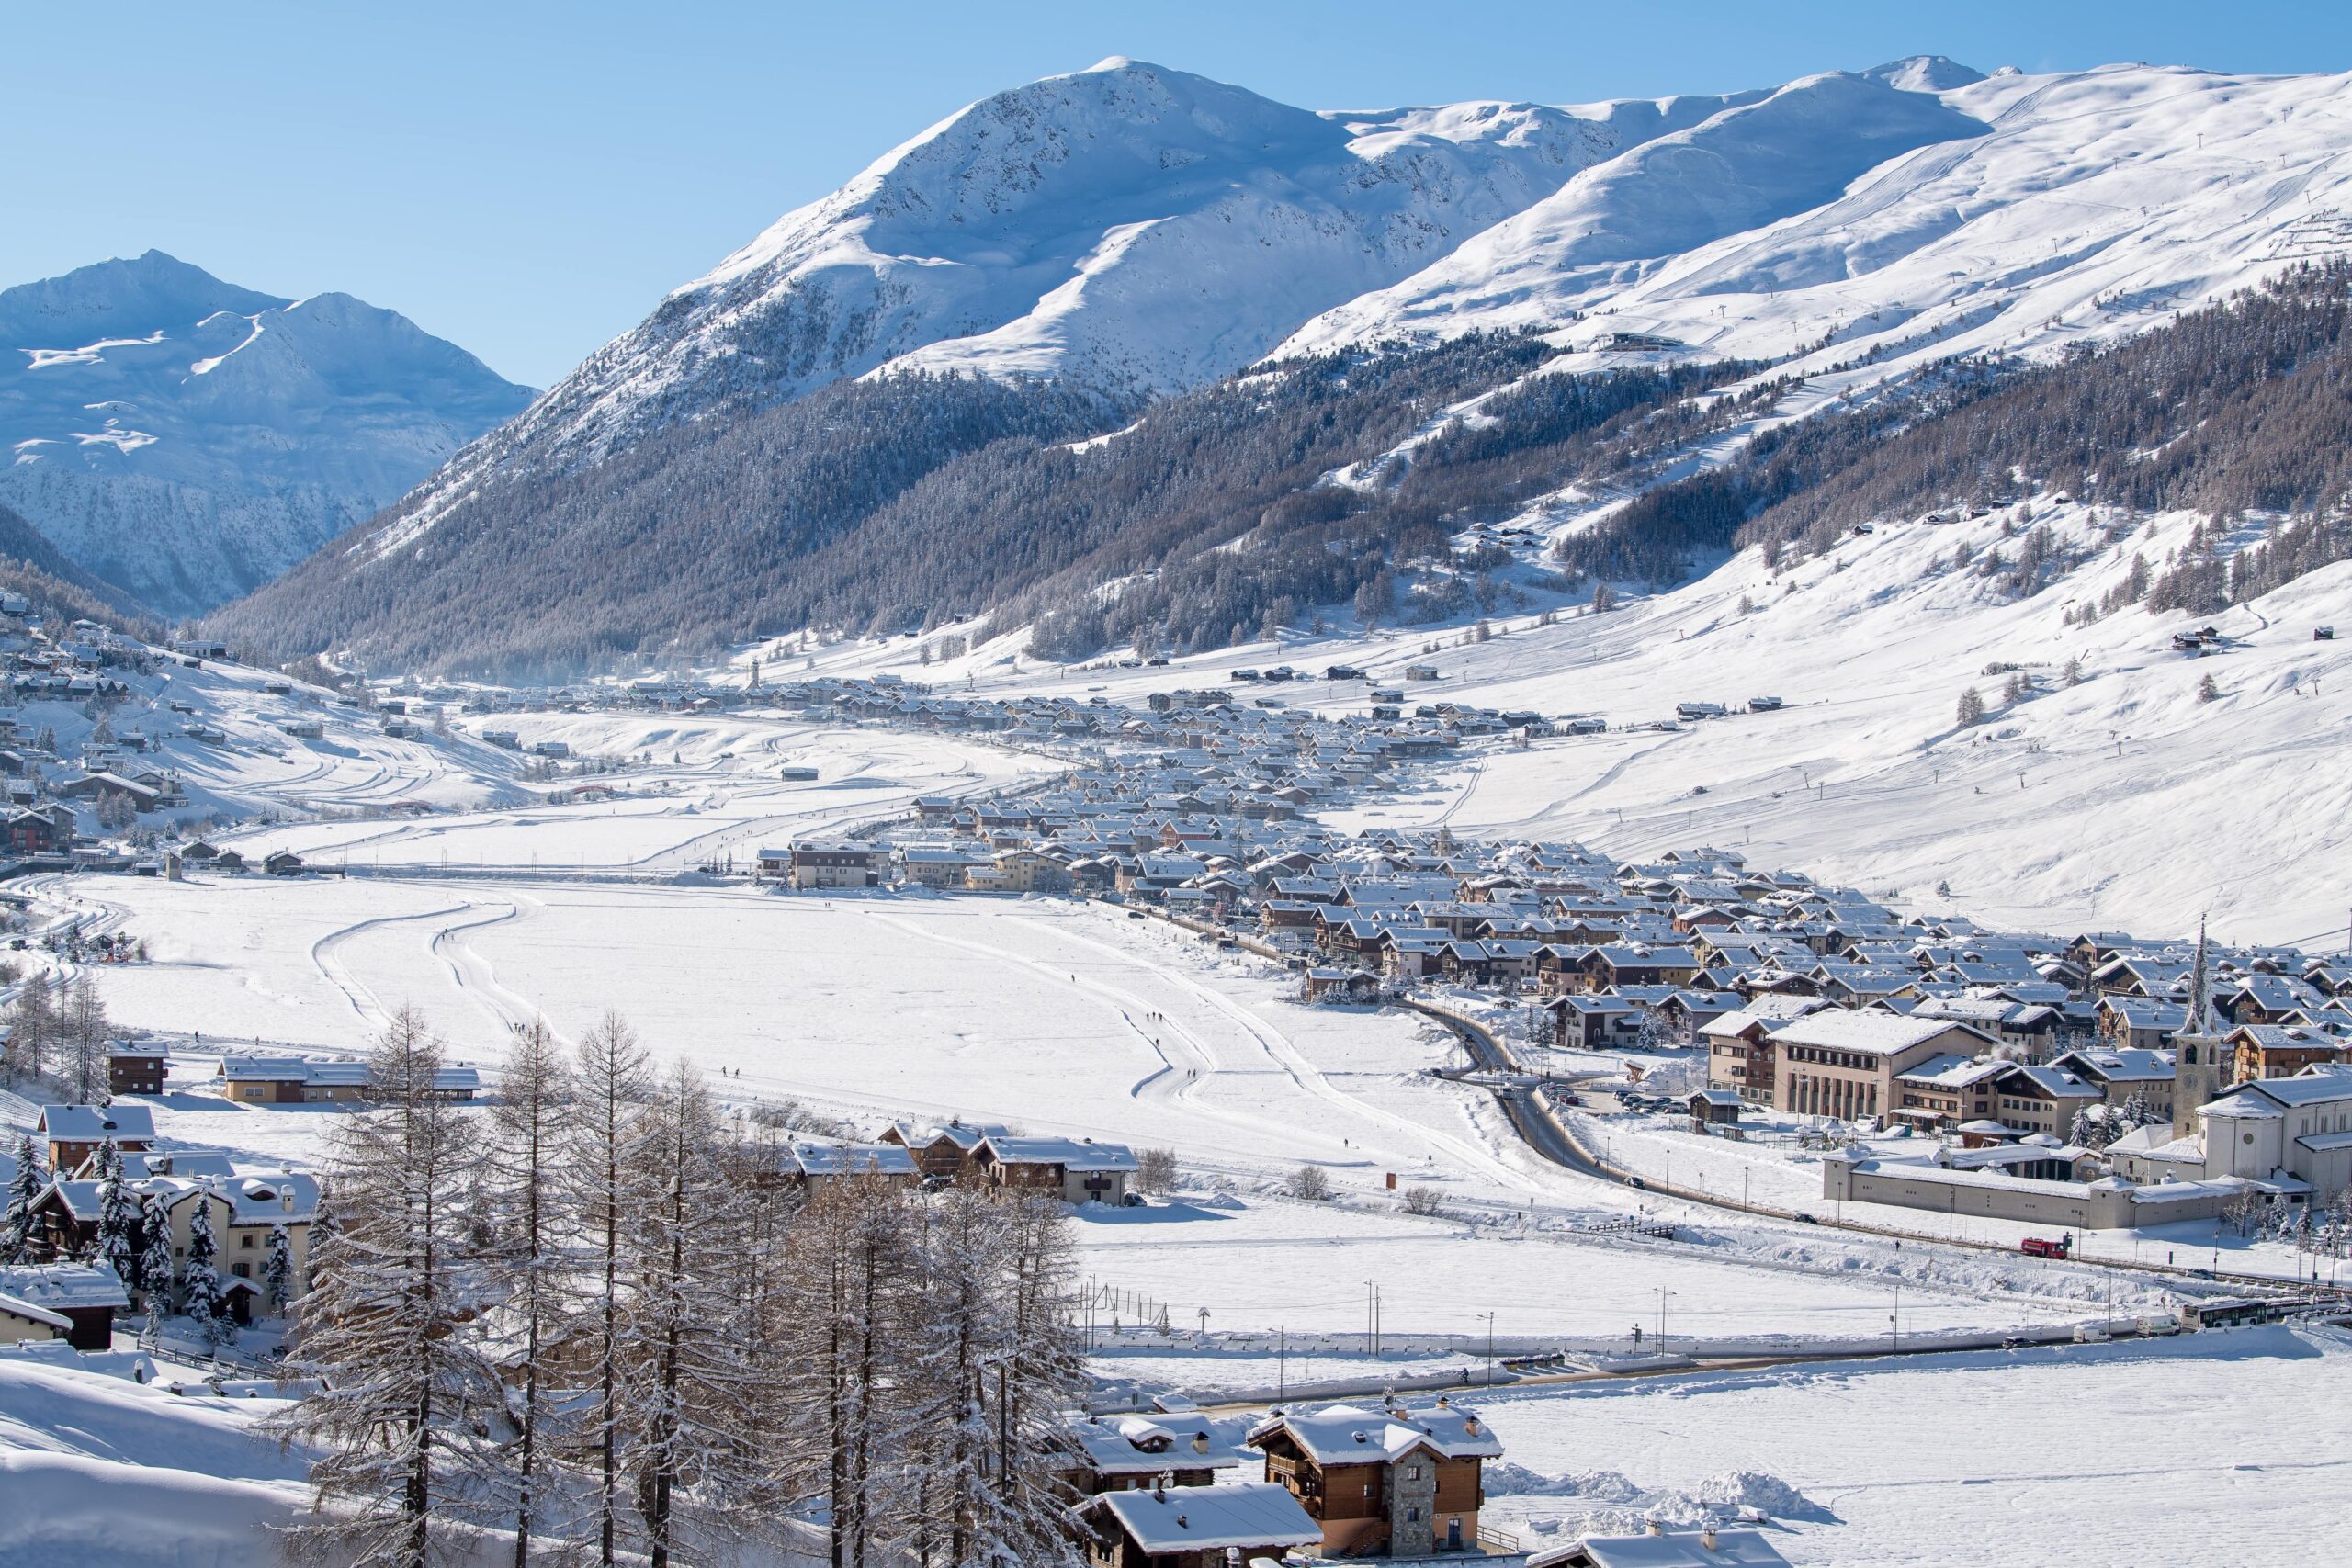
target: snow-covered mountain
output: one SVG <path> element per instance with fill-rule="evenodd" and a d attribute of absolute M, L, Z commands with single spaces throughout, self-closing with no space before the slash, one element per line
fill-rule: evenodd
<path fill-rule="evenodd" d="M 1247 367 L 1315 314 L 1423 269 L 1482 230 L 1550 195 L 1574 174 L 1759 96 L 1680 97 L 1566 107 L 1489 102 L 1356 113 L 1303 111 L 1200 76 L 1115 57 L 1084 72 L 1044 79 L 972 104 L 887 153 L 836 192 L 786 216 L 709 273 L 673 292 L 642 325 L 600 350 L 542 399 L 511 438 L 599 452 L 643 429 L 726 408 L 757 407 L 885 366 L 1069 377 L 1114 390 L 1168 392 Z"/>
<path fill-rule="evenodd" d="M 447 592 L 434 624 L 489 660 L 548 643 L 537 581 L 594 581 L 597 595 L 560 619 L 597 649 L 786 630 L 779 614 L 861 626 L 1034 607 L 1011 577 L 944 567 L 962 539 L 992 539 L 992 558 L 1035 566 L 1089 552 L 1114 577 L 1154 577 L 1183 539 L 1229 544 L 1204 525 L 1118 539 L 1106 496 L 1033 505 L 1060 476 L 942 467 L 1043 423 L 938 399 L 916 423 L 894 423 L 919 399 L 856 396 L 898 370 L 971 371 L 1016 389 L 1046 379 L 1104 393 L 1101 425 L 1043 437 L 1098 436 L 1220 378 L 1295 354 L 1455 338 L 1487 328 L 1539 333 L 1557 350 L 1541 375 L 1733 359 L 1765 367 L 1727 389 L 1771 403 L 1686 457 L 1699 467 L 1734 457 L 1755 432 L 1859 399 L 1951 356 L 2049 358 L 2072 346 L 2133 335 L 2305 259 L 2352 255 L 2352 76 L 2245 77 L 2143 64 L 2028 76 L 1924 56 L 1729 96 L 1562 107 L 1490 103 L 1363 112 L 1297 110 L 1200 77 L 1118 59 L 973 104 L 884 156 L 836 193 L 785 217 L 371 523 L 219 623 L 237 634 L 300 648 L 370 645 L 388 658 L 417 657 L 413 632 L 392 635 L 428 586 Z M 1215 484 L 1240 508 L 1214 524 L 1317 526 L 1357 503 L 1241 504 L 1249 487 L 1317 439 L 1311 428 L 1261 451 L 1204 435 L 1204 457 L 1173 454 L 1137 495 Z M 782 608 L 776 578 L 822 556 L 829 582 L 890 580 L 887 592 Z M 1546 492 L 1531 468 L 1513 495 L 1525 522 L 1545 527 L 1585 511 L 1586 486 Z M 1218 590 L 1216 621 L 1159 630 L 1223 639 L 1267 608 Z M 676 601 L 686 565 L 738 558 L 690 604 Z M 1359 479 L 1414 466 L 1403 450 L 1348 455 Z M 1451 414 L 1477 423 L 1488 388 L 1463 386 Z M 826 462 L 846 463 L 874 494 L 827 479 Z M 581 579 L 581 560 L 629 561 Z"/>
<path fill-rule="evenodd" d="M 531 394 L 397 314 L 334 292 L 292 301 L 237 287 L 153 250 L 0 292 L 0 437 L 10 460 L 0 471 L 0 500 L 35 524 L 67 557 L 167 615 L 195 614 L 253 589 L 400 496 L 468 442 L 524 407 Z"/>
<path fill-rule="evenodd" d="M 1337 307 L 1291 337 L 1285 352 L 1502 328 L 1565 329 L 1566 342 L 1602 346 L 1625 333 L 1708 354 L 1781 360 L 1815 344 L 1798 370 L 1871 357 L 1879 379 L 1952 354 L 2045 353 L 2074 342 L 2128 334 L 2295 261 L 2352 251 L 2352 76 L 2235 76 L 2174 67 L 2123 65 L 2058 74 L 1980 76 L 1943 61 L 1915 61 L 1861 75 L 1809 78 L 1580 172 L 1544 201 L 1490 228 L 1411 278 Z"/>

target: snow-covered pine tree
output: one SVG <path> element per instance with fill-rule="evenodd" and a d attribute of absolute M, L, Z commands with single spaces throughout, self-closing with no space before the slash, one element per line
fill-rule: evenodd
<path fill-rule="evenodd" d="M 423 1568 L 432 1551 L 431 1523 L 463 1512 L 476 1495 L 490 1416 L 503 1403 L 494 1370 L 478 1354 L 470 1326 L 482 1300 L 478 1263 L 463 1247 L 462 1195 L 480 1146 L 471 1115 L 434 1093 L 441 1047 L 418 1013 L 404 1007 L 389 1020 L 370 1057 L 369 1109 L 338 1120 L 324 1174 L 334 1224 L 312 1261 L 314 1288 L 298 1303 L 293 1365 L 322 1382 L 274 1424 L 282 1436 L 318 1446 L 310 1478 L 320 1506 L 303 1533 L 351 1562 Z"/>
<path fill-rule="evenodd" d="M 599 1564 L 608 1568 L 616 1562 L 624 1506 L 622 1458 L 627 1427 L 637 1390 L 628 1385 L 630 1323 L 636 1292 L 628 1270 L 631 1237 L 652 1197 L 646 1185 L 646 1146 L 654 1134 L 648 1108 L 653 1089 L 648 1055 L 624 1017 L 610 1011 L 580 1043 L 574 1072 L 574 1107 L 566 1122 L 563 1200 L 571 1222 L 579 1227 L 568 1286 L 569 1361 L 584 1396 L 576 1438 L 592 1456 L 595 1470 Z"/>
<path fill-rule="evenodd" d="M 99 1209 L 95 1250 L 95 1258 L 111 1268 L 127 1287 L 136 1281 L 138 1212 L 133 1195 L 122 1179 L 122 1161 L 110 1134 L 100 1148 Z"/>
<path fill-rule="evenodd" d="M 757 1418 L 763 1408 L 758 1374 L 744 1361 L 721 1259 L 740 1240 L 737 1226 L 744 1208 L 718 1155 L 725 1134 L 707 1084 L 698 1071 L 683 1060 L 674 1065 L 650 1108 L 641 1150 L 643 1188 L 650 1195 L 629 1230 L 630 1269 L 639 1292 L 622 1351 L 629 1363 L 625 1382 L 635 1393 L 626 1434 L 628 1467 L 635 1475 L 650 1568 L 669 1568 L 682 1539 L 681 1504 L 691 1495 L 698 1525 L 716 1529 L 763 1503 L 768 1479 Z"/>
<path fill-rule="evenodd" d="M 501 1306 L 484 1350 L 501 1368 L 514 1437 L 499 1455 L 497 1482 L 513 1517 L 514 1568 L 527 1568 L 534 1530 L 545 1528 L 549 1490 L 542 1448 L 547 1358 L 560 1337 L 566 1217 L 558 1185 L 564 1122 L 571 1100 L 571 1063 L 544 1020 L 535 1020 L 512 1040 L 499 1081 L 499 1096 L 490 1113 L 486 1166 L 492 1238 L 489 1258 L 492 1288 Z"/>
<path fill-rule="evenodd" d="M 144 1303 L 149 1330 L 152 1334 L 160 1318 L 172 1313 L 175 1264 L 171 1228 L 167 1212 L 159 1196 L 150 1191 L 141 1198 L 140 1215 L 141 1250 L 137 1266 L 138 1282 Z"/>
<path fill-rule="evenodd" d="M 40 1148 L 28 1132 L 18 1136 L 14 1155 L 15 1167 L 6 1191 L 6 1210 L 0 1210 L 0 1263 L 14 1264 L 28 1260 L 33 1225 L 32 1204 L 48 1184 L 48 1172 Z"/>
<path fill-rule="evenodd" d="M 198 1339 L 217 1348 L 233 1341 L 235 1335 L 225 1292 L 215 1261 L 218 1252 L 217 1238 L 211 1216 L 211 1193 L 203 1188 L 194 1197 L 189 1224 L 189 1238 L 182 1278 L 182 1312 L 194 1323 Z"/>
<path fill-rule="evenodd" d="M 273 1315 L 283 1316 L 295 1298 L 297 1288 L 290 1235 L 283 1224 L 274 1224 L 268 1236 L 262 1279 L 265 1300 Z"/>

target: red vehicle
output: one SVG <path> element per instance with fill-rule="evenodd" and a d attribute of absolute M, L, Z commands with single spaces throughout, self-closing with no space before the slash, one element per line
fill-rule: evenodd
<path fill-rule="evenodd" d="M 2025 1238 L 2020 1245 L 2020 1251 L 2028 1256 L 2064 1259 L 2071 1254 L 2071 1236 L 2062 1236 L 2055 1239 L 2034 1237 Z"/>

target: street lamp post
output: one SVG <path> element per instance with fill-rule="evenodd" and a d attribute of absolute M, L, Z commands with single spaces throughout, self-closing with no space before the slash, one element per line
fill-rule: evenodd
<path fill-rule="evenodd" d="M 1494 1335 L 1495 1312 L 1490 1310 L 1483 1314 L 1487 1323 L 1486 1383 L 1490 1387 L 1493 1382 Z"/>

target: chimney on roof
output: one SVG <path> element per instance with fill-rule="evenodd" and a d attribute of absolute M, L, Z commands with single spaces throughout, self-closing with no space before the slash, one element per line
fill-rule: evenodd
<path fill-rule="evenodd" d="M 1645 1532 L 1648 1536 L 1657 1537 L 1663 1536 L 1665 1532 L 1662 1522 L 1654 1517 L 1645 1521 Z"/>
<path fill-rule="evenodd" d="M 1702 1527 L 1700 1538 L 1700 1541 L 1703 1550 L 1710 1552 L 1718 1551 L 1718 1538 L 1714 1525 L 1711 1521 Z"/>

